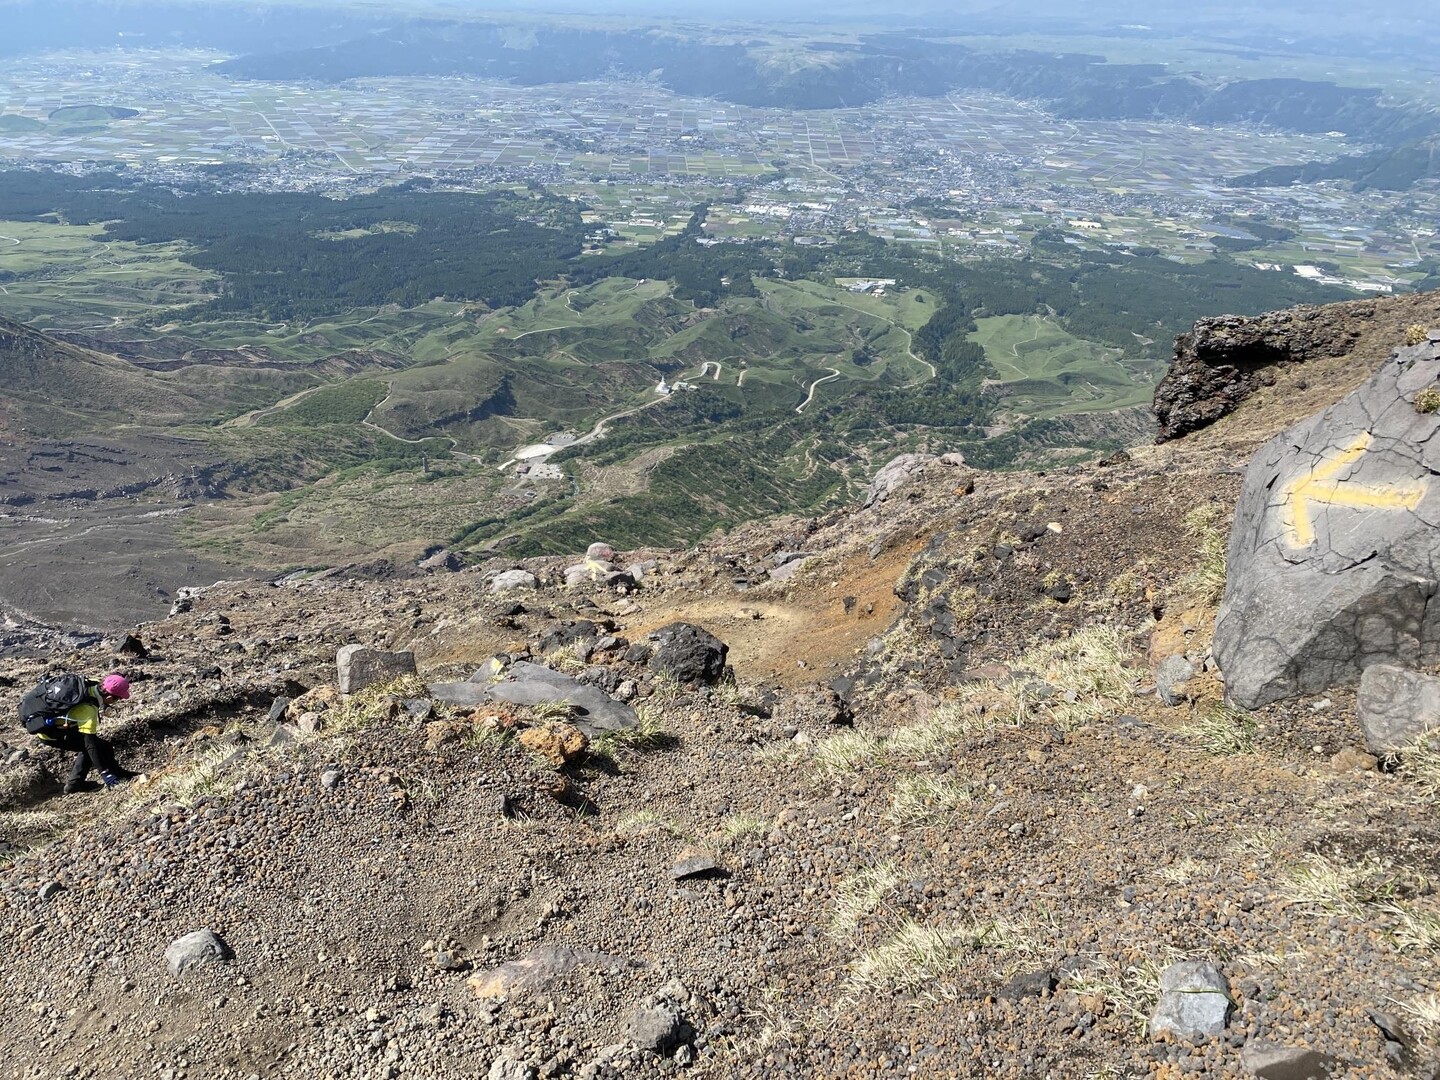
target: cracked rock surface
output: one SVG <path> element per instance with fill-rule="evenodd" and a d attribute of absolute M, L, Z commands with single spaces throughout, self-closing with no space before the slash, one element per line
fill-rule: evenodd
<path fill-rule="evenodd" d="M 1440 372 L 1440 344 L 1428 342 L 1397 351 L 1365 385 L 1327 410 L 1273 438 L 1256 453 L 1247 470 L 1228 549 L 1228 579 L 1213 646 L 1231 702 L 1248 708 L 1358 680 L 1362 670 L 1374 663 L 1427 664 L 1440 658 L 1440 606 L 1435 601 L 1440 563 L 1440 439 L 1435 439 L 1440 413 L 1424 412 L 1416 397 L 1436 387 Z"/>

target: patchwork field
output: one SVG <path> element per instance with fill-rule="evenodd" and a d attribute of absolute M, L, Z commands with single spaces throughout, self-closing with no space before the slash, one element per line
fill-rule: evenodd
<path fill-rule="evenodd" d="M 1163 365 L 1141 361 L 1121 362 L 1120 351 L 1073 336 L 1047 317 L 1009 315 L 977 319 L 978 330 L 970 337 L 984 347 L 987 359 L 995 370 L 1008 407 L 1029 416 L 1042 417 L 1117 409 L 1148 402 Z"/>

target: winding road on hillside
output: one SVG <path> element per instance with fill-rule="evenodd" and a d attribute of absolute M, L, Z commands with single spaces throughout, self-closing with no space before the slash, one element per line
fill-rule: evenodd
<path fill-rule="evenodd" d="M 797 414 L 802 413 L 814 398 L 816 390 L 820 384 L 840 377 L 842 373 L 838 370 L 833 368 L 826 368 L 833 373 L 815 380 L 811 385 L 807 397 L 795 410 Z"/>

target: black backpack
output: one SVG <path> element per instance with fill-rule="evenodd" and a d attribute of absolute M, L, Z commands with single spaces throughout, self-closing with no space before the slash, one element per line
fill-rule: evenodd
<path fill-rule="evenodd" d="M 71 709 L 85 701 L 88 695 L 88 684 L 82 676 L 70 672 L 46 677 L 25 695 L 20 706 L 20 719 L 27 732 L 35 734 L 50 726 L 47 721 L 66 715 Z"/>

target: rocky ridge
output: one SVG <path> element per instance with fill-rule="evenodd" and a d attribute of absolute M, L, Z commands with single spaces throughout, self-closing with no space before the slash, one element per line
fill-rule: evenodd
<path fill-rule="evenodd" d="M 1043 474 L 982 474 L 953 459 L 916 457 L 891 470 L 863 509 L 748 526 L 684 552 L 632 552 L 566 586 L 567 559 L 501 562 L 395 582 L 336 572 L 204 589 L 167 620 L 60 659 L 65 667 L 126 670 L 135 701 L 108 721 L 125 762 L 148 778 L 117 792 L 56 797 L 62 766 L 12 729 L 0 754 L 0 802 L 8 864 L 0 872 L 4 1069 L 9 1076 L 765 1076 L 1396 1076 L 1435 1075 L 1439 1014 L 1433 809 L 1440 778 L 1418 754 L 1386 764 L 1366 749 L 1350 688 L 1240 711 L 1226 705 L 1210 647 L 1219 595 L 1217 564 L 1242 482 L 1233 451 L 1183 440 Z M 634 727 L 568 735 L 582 715 L 565 700 L 437 702 L 435 685 L 501 686 L 526 674 L 544 666 L 630 709 Z M 340 695 L 337 653 L 348 646 L 412 654 L 418 675 Z M 6 670 L 16 695 L 43 670 L 36 660 Z M 534 579 L 497 592 L 493 583 L 519 569 Z"/>

